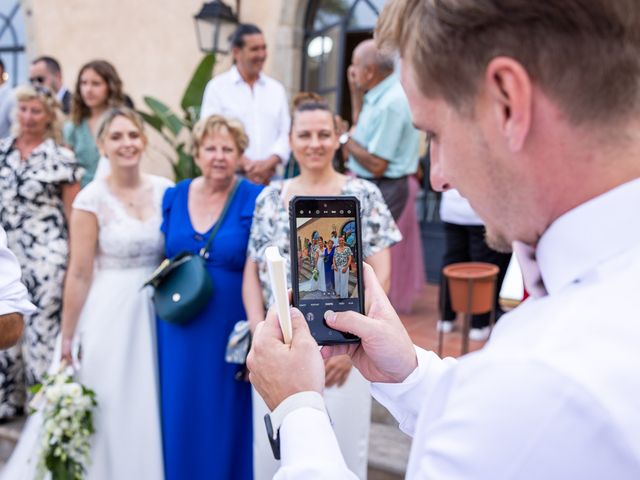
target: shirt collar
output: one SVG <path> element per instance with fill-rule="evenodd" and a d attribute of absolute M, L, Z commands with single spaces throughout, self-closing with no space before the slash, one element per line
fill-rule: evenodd
<path fill-rule="evenodd" d="M 396 75 L 392 73 L 381 82 L 371 89 L 365 93 L 364 99 L 366 103 L 376 103 L 398 80 Z"/>
<path fill-rule="evenodd" d="M 552 294 L 577 281 L 599 264 L 637 245 L 640 238 L 640 218 L 634 214 L 640 202 L 640 178 L 621 185 L 578 206 L 555 220 L 542 236 L 535 251 L 535 255 L 542 280 L 547 291 Z M 528 277 L 526 266 L 523 270 L 523 276 Z"/>
<path fill-rule="evenodd" d="M 58 101 L 62 102 L 64 97 L 68 90 L 65 86 L 62 86 L 58 92 L 56 93 L 56 97 Z"/>
<path fill-rule="evenodd" d="M 241 75 L 235 64 L 233 64 L 230 70 L 232 78 L 234 84 L 242 83 L 246 83 L 245 81 Z M 264 76 L 261 72 L 256 83 L 259 84 L 263 85 L 265 82 Z"/>

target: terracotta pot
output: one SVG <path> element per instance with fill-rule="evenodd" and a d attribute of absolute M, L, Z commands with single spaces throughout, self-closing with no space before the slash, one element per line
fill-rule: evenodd
<path fill-rule="evenodd" d="M 452 309 L 457 312 L 462 313 L 466 313 L 477 314 L 489 312 L 493 307 L 494 292 L 496 280 L 499 269 L 496 265 L 480 262 L 464 262 L 447 265 L 443 270 L 443 273 L 448 280 L 449 292 L 451 300 Z M 471 296 L 469 299 L 469 289 L 471 289 Z"/>

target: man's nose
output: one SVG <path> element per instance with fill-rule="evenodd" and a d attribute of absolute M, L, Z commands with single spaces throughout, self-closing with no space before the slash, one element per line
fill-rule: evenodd
<path fill-rule="evenodd" d="M 450 184 L 444 175 L 442 169 L 437 146 L 432 143 L 430 146 L 430 180 L 432 188 L 436 191 L 443 192 L 451 188 Z"/>

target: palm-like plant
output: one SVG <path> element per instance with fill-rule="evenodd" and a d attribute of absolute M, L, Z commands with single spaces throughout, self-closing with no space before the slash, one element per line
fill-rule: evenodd
<path fill-rule="evenodd" d="M 142 99 L 151 112 L 138 111 L 146 123 L 160 134 L 175 152 L 175 156 L 165 154 L 172 166 L 176 181 L 197 176 L 200 174 L 199 170 L 189 152 L 190 148 L 190 133 L 199 116 L 202 99 L 207 82 L 211 79 L 211 75 L 215 62 L 215 54 L 207 54 L 201 61 L 193 74 L 181 100 L 182 117 L 175 113 L 163 102 L 151 96 L 146 96 Z"/>

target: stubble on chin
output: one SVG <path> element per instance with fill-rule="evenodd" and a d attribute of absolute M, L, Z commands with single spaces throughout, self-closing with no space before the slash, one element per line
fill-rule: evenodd
<path fill-rule="evenodd" d="M 488 246 L 492 249 L 501 253 L 512 253 L 512 244 L 504 233 L 499 231 L 494 228 L 486 226 L 485 235 L 485 240 Z"/>

